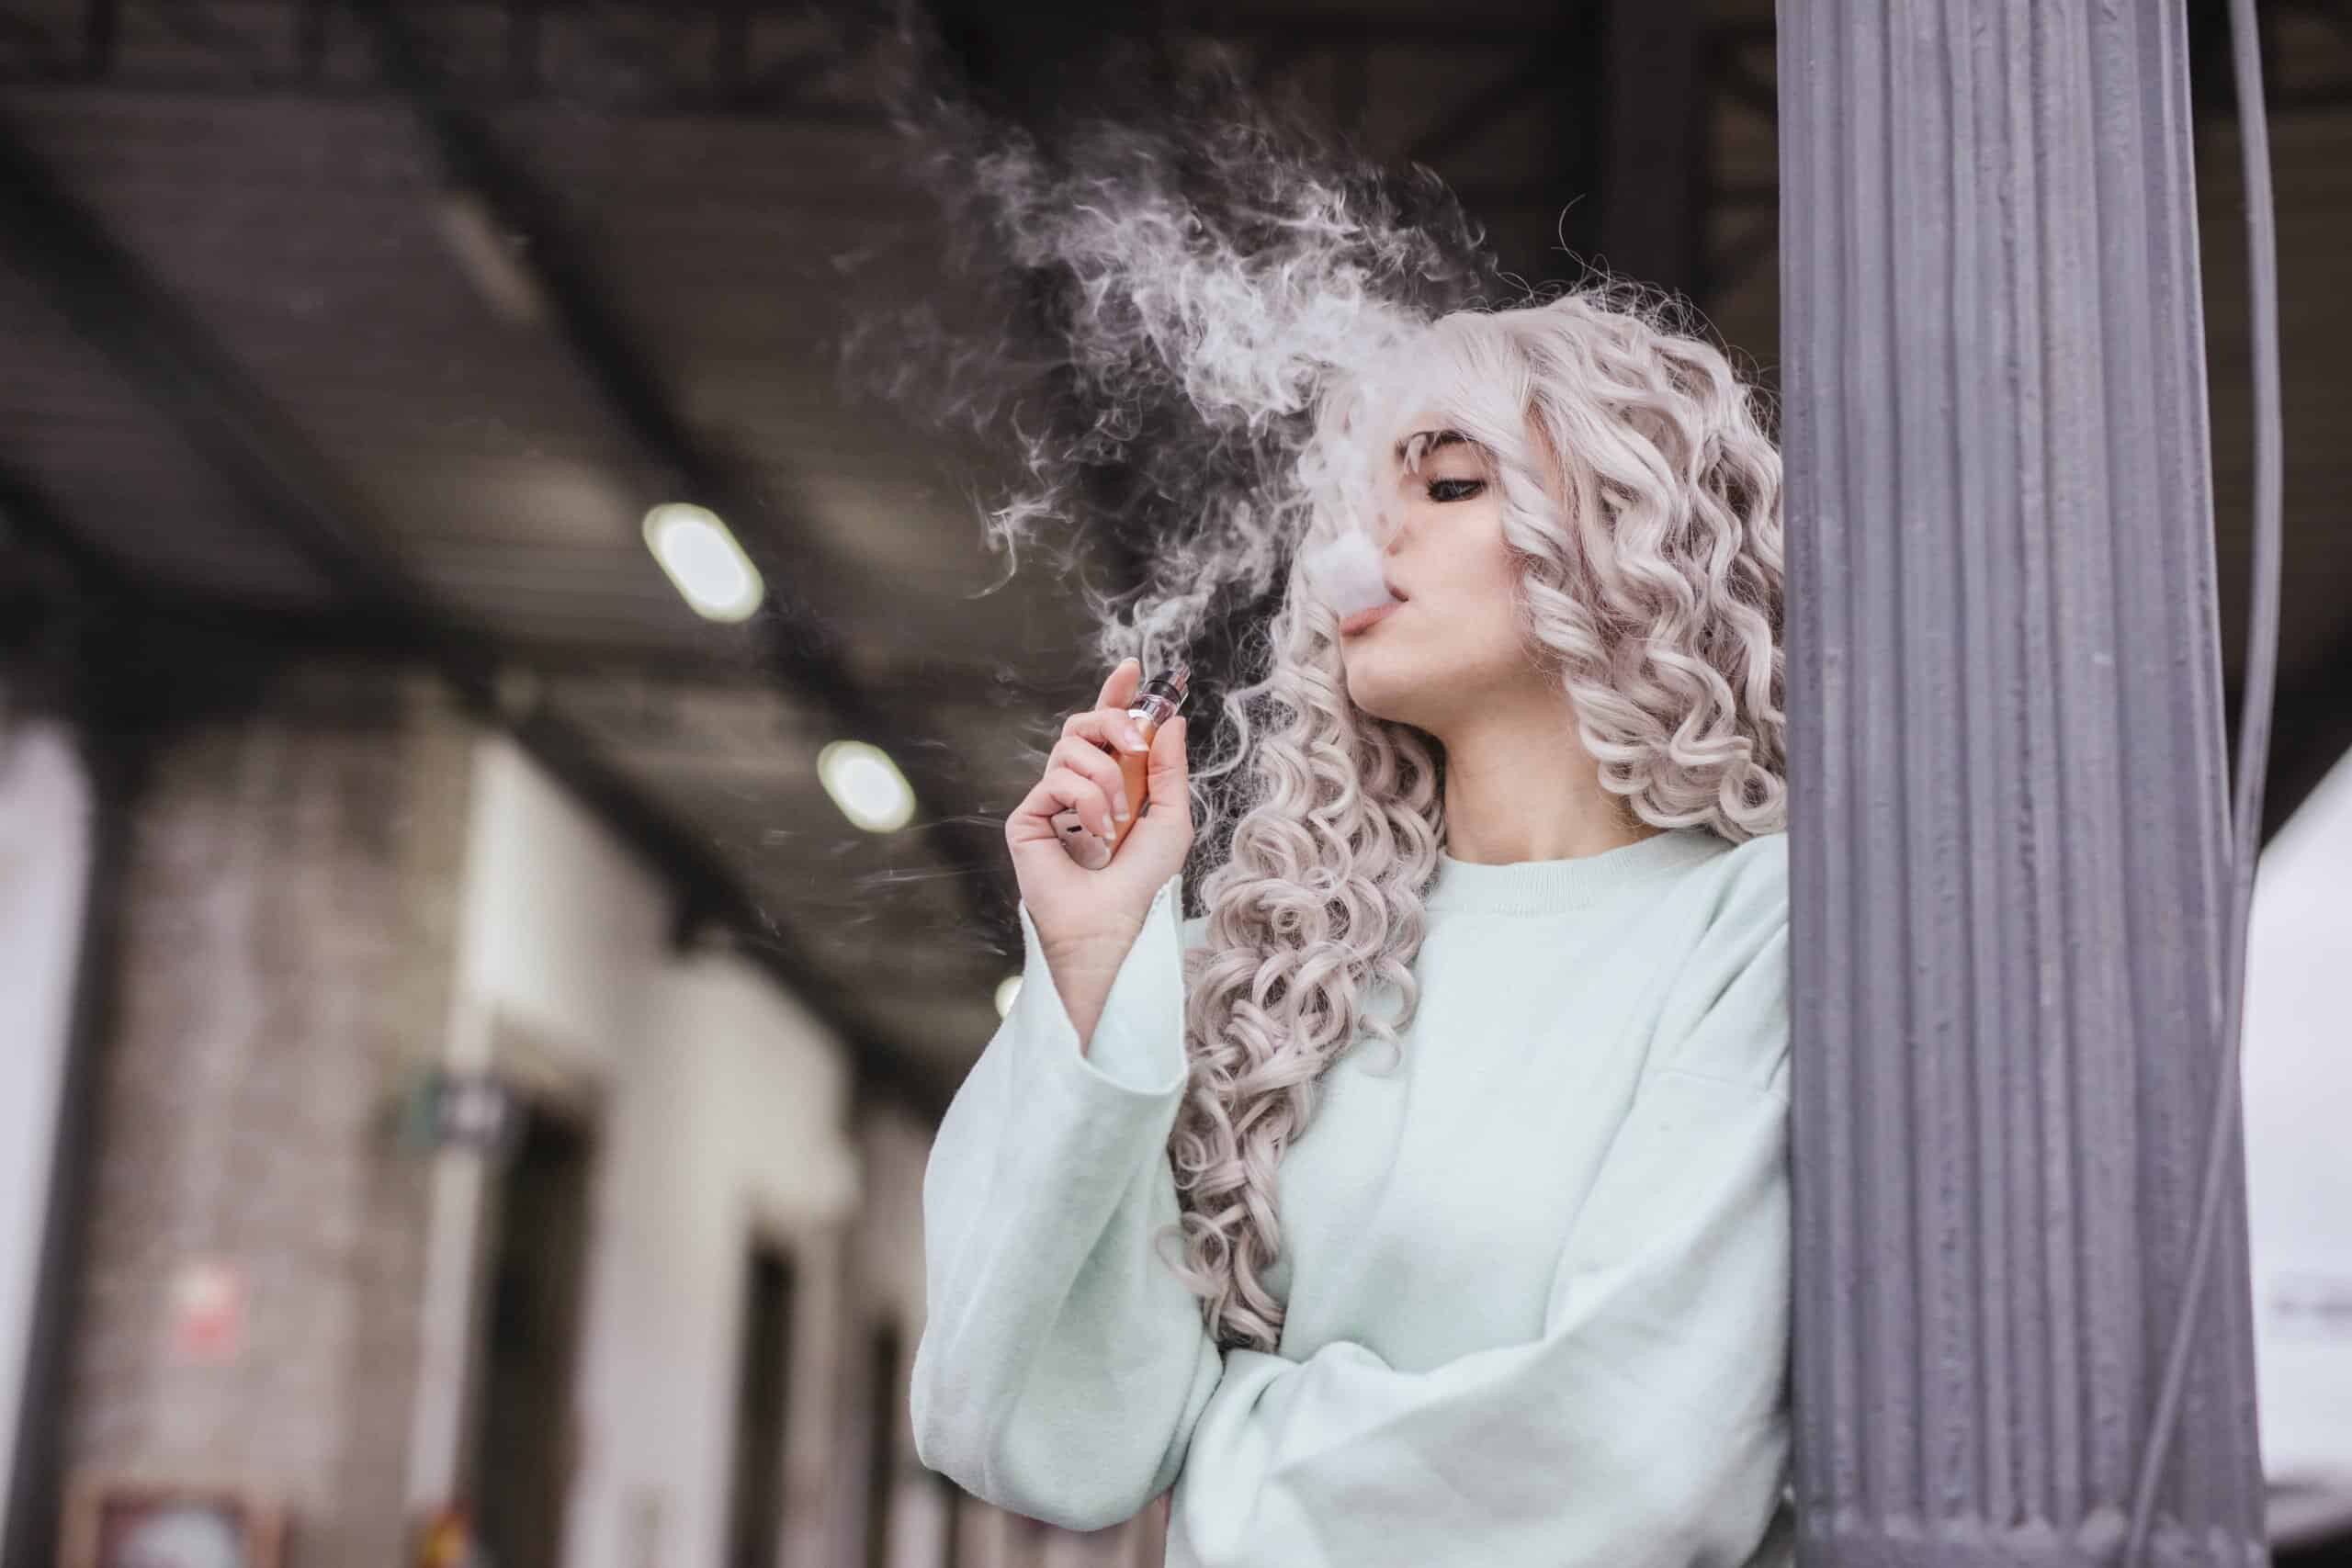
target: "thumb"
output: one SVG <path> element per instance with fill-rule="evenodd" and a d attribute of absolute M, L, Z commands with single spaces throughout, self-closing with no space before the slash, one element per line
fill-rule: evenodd
<path fill-rule="evenodd" d="M 1168 803 L 1165 807 L 1155 806 L 1155 818 L 1160 809 L 1189 814 L 1187 751 L 1188 721 L 1181 713 L 1163 725 L 1154 734 L 1148 757 L 1146 787 L 1148 797 L 1155 803 Z"/>

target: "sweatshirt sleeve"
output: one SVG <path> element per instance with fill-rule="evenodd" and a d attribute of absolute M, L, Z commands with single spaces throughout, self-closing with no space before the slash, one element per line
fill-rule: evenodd
<path fill-rule="evenodd" d="M 1301 1362 L 1238 1348 L 1192 1439 L 1177 1519 L 1195 1559 L 1225 1568 L 1406 1568 L 1469 1560 L 1498 1568 L 1724 1568 L 1771 1556 L 1786 1470 L 1791 1199 L 1786 1164 L 1787 954 L 1784 905 L 1776 927 L 1769 907 L 1729 937 L 1746 961 L 1727 965 L 1719 952 L 1698 968 L 1709 999 L 1686 1010 L 1675 1038 L 1654 1039 L 1644 1077 L 1562 1249 L 1540 1338 L 1470 1354 L 1425 1371 L 1398 1371 L 1360 1343 L 1335 1340 Z"/>
<path fill-rule="evenodd" d="M 949 1105 L 931 1148 L 922 1185 L 926 1314 L 911 1372 L 910 1415 L 919 1461 L 992 1505 L 1077 1530 L 1118 1524 L 1174 1483 L 1190 1434 L 1223 1368 L 1197 1303 L 1152 1247 L 1155 1235 L 1180 1217 L 1167 1143 L 1185 1083 L 1181 874 L 1162 886 L 1116 976 L 1085 1055 L 1049 971 L 1029 911 L 1021 907 L 1024 972 L 1012 1006 Z"/>

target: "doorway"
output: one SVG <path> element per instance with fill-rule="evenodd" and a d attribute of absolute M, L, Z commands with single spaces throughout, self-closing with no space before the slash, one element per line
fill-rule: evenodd
<path fill-rule="evenodd" d="M 792 1334 L 797 1280 L 791 1256 L 784 1247 L 770 1240 L 755 1239 L 749 1253 L 738 1376 L 729 1527 L 728 1568 L 776 1568 L 783 1516 Z"/>
<path fill-rule="evenodd" d="M 902 1349 L 899 1329 L 895 1321 L 885 1319 L 872 1326 L 868 1346 L 868 1450 L 866 1468 L 866 1568 L 886 1568 L 889 1562 L 897 1482 L 897 1441 L 899 1413 L 903 1405 L 900 1378 Z"/>
<path fill-rule="evenodd" d="M 496 1239 L 488 1269 L 489 1292 L 474 1467 L 478 1533 L 490 1561 L 503 1568 L 558 1568 L 573 1454 L 572 1381 L 588 1223 L 593 1140 L 582 1123 L 543 1104 L 522 1110 L 520 1132 L 497 1181 Z"/>

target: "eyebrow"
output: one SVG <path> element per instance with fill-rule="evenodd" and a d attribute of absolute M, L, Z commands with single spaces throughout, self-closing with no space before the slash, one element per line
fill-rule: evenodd
<path fill-rule="evenodd" d="M 1413 443 L 1424 437 L 1429 437 L 1420 453 L 1423 457 L 1441 448 L 1451 446 L 1471 444 L 1469 438 L 1458 429 L 1446 428 L 1433 431 L 1426 430 L 1412 433 L 1398 442 L 1395 449 L 1396 459 L 1401 464 L 1408 460 L 1408 453 Z"/>

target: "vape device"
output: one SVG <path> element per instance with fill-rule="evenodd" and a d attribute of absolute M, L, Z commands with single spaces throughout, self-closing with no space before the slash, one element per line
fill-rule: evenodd
<path fill-rule="evenodd" d="M 1092 871 L 1106 865 L 1145 808 L 1149 745 L 1160 727 L 1182 706 L 1188 693 L 1189 667 L 1182 663 L 1145 682 L 1125 711 L 1143 737 L 1148 750 L 1136 752 L 1106 746 L 1117 759 L 1131 812 L 1125 822 L 1114 821 L 1114 835 L 1108 844 L 1084 825 L 1076 808 L 1066 808 L 1050 818 L 1066 851 L 1080 866 Z"/>

